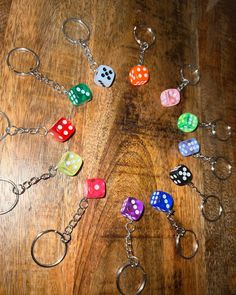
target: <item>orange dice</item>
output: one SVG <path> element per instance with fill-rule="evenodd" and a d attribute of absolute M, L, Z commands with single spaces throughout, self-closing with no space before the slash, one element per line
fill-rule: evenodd
<path fill-rule="evenodd" d="M 147 67 L 146 67 L 142 65 L 137 65 L 130 70 L 129 75 L 130 83 L 135 86 L 142 85 L 143 85 L 147 83 L 149 79 L 149 73 Z"/>

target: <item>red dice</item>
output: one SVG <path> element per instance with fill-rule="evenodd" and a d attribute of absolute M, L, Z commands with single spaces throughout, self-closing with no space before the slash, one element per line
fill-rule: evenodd
<path fill-rule="evenodd" d="M 54 134 L 55 139 L 60 142 L 63 142 L 67 140 L 74 134 L 75 130 L 75 128 L 71 121 L 63 117 L 57 121 L 50 129 L 49 131 L 53 136 Z"/>
<path fill-rule="evenodd" d="M 106 191 L 106 185 L 104 180 L 99 178 L 93 178 L 91 179 L 87 179 L 85 182 L 84 187 L 85 197 L 89 199 L 90 198 L 101 198 L 105 197 Z"/>

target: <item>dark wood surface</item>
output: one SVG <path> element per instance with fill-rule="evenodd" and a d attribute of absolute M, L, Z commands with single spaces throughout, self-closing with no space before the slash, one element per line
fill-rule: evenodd
<path fill-rule="evenodd" d="M 124 247 L 125 221 L 119 211 L 124 198 L 131 195 L 142 200 L 146 206 L 145 214 L 136 225 L 133 242 L 135 251 L 148 275 L 148 282 L 143 294 L 226 295 L 236 294 L 236 275 L 235 256 L 236 244 L 235 223 L 236 219 L 235 182 L 235 172 L 229 180 L 222 182 L 214 178 L 208 166 L 193 158 L 182 159 L 177 150 L 177 142 L 187 137 L 176 130 L 176 120 L 181 113 L 187 111 L 194 113 L 204 122 L 220 118 L 224 119 L 232 126 L 233 134 L 231 141 L 221 142 L 209 136 L 206 130 L 199 130 L 194 134 L 201 143 L 202 152 L 208 155 L 226 155 L 233 163 L 235 159 L 236 102 L 235 98 L 236 38 L 236 2 L 211 0 L 203 1 L 133 1 L 93 1 L 13 0 L 0 2 L 1 79 L 0 88 L 1 110 L 7 113 L 14 125 L 29 127 L 40 125 L 49 126 L 61 116 L 70 116 L 78 129 L 75 135 L 68 143 L 60 144 L 47 137 L 21 135 L 5 139 L 1 144 L 0 175 L 19 183 L 46 172 L 49 166 L 57 163 L 64 151 L 72 150 L 80 154 L 84 160 L 84 167 L 77 177 L 71 178 L 61 174 L 30 189 L 21 197 L 18 206 L 9 214 L 0 216 L 0 294 L 86 294 L 92 295 L 118 294 L 115 283 L 115 274 L 118 267 L 127 260 Z M 83 182 L 86 177 L 104 177 L 107 182 L 107 197 L 101 200 L 91 200 L 88 210 L 73 233 L 67 256 L 60 265 L 52 269 L 39 268 L 32 260 L 30 254 L 31 243 L 36 234 L 42 230 L 52 228 L 62 231 L 71 219 L 83 194 Z M 67 99 L 31 77 L 19 77 L 10 72 L 6 65 L 5 56 L 10 49 L 17 46 L 30 47 L 40 55 L 41 71 L 68 88 L 80 82 L 86 82 L 91 88 L 94 95 L 93 101 L 73 111 Z M 117 71 L 117 78 L 111 89 L 101 89 L 93 84 L 93 74 L 90 70 L 81 49 L 68 43 L 64 38 L 60 29 L 62 22 L 69 16 L 80 17 L 88 23 L 92 31 L 89 45 L 98 63 L 110 65 Z M 174 245 L 174 234 L 164 214 L 157 212 L 148 204 L 150 195 L 156 188 L 173 194 L 175 201 L 175 216 L 185 227 L 195 231 L 200 241 L 199 253 L 192 260 L 186 261 L 177 256 Z M 205 221 L 200 214 L 199 199 L 188 187 L 177 187 L 169 179 L 169 170 L 180 163 L 186 164 L 193 172 L 195 185 L 206 194 L 218 194 L 224 205 L 224 216 L 220 221 L 211 224 Z M 138 48 L 132 36 L 133 25 L 145 23 L 157 30 L 157 43 L 146 52 L 145 61 L 152 77 L 147 85 L 137 88 L 131 86 L 127 80 L 128 71 L 138 60 Z M 162 90 L 175 86 L 178 79 L 178 67 L 186 62 L 200 65 L 201 81 L 196 87 L 188 87 L 183 91 L 181 103 L 175 107 L 166 109 L 161 106 L 159 97 Z M 6 202 L 12 195 L 8 187 L 1 185 L 1 198 Z M 54 243 L 44 243 L 41 251 L 46 255 L 55 252 L 50 250 Z M 134 277 L 128 274 L 127 287 L 131 288 Z"/>

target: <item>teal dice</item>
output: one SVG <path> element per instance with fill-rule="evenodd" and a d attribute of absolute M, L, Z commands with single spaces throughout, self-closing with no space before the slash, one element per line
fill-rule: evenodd
<path fill-rule="evenodd" d="M 184 113 L 178 118 L 177 125 L 178 129 L 182 131 L 187 133 L 192 132 L 198 127 L 199 121 L 198 123 L 198 119 L 194 114 L 188 113 Z"/>
<path fill-rule="evenodd" d="M 71 88 L 68 92 L 68 96 L 73 105 L 78 106 L 83 104 L 91 100 L 92 98 L 92 93 L 88 86 L 86 84 L 82 84 L 82 83 Z"/>

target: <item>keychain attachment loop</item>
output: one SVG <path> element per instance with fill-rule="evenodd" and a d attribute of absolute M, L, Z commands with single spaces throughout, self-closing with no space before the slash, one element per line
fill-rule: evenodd
<path fill-rule="evenodd" d="M 35 263 L 42 267 L 48 268 L 53 267 L 57 265 L 62 262 L 66 255 L 67 254 L 68 244 L 63 241 L 63 234 L 56 230 L 50 229 L 48 229 L 38 234 L 33 241 L 31 247 L 31 256 Z M 55 262 L 49 263 L 48 264 L 40 262 L 36 257 L 35 252 L 35 246 L 38 241 L 42 236 L 47 234 L 52 232 L 59 236 L 60 240 L 63 244 L 64 246 L 64 250 L 62 254 Z"/>
<path fill-rule="evenodd" d="M 67 40 L 73 44 L 77 44 L 84 43 L 88 42 L 90 38 L 90 30 L 86 23 L 80 19 L 71 17 L 71 18 L 66 19 L 63 23 L 62 27 L 62 31 L 65 36 Z M 76 23 L 86 31 L 86 36 L 83 40 L 82 38 L 78 39 L 73 39 L 66 31 L 66 25 L 71 22 L 72 22 Z"/>
<path fill-rule="evenodd" d="M 17 204 L 19 200 L 19 194 L 15 194 L 15 199 L 13 203 L 9 208 L 5 210 L 1 210 L 0 213 L 0 215 L 3 215 L 9 212 L 14 209 L 14 208 Z M 14 189 L 17 193 L 18 191 L 18 189 L 16 184 L 12 181 L 8 179 L 0 178 L 0 182 L 6 182 L 12 185 L 13 187 L 13 191 Z"/>
<path fill-rule="evenodd" d="M 133 30 L 133 34 L 136 41 L 140 46 L 141 50 L 145 50 L 149 48 L 152 44 L 153 45 L 156 39 L 156 35 L 153 29 L 152 28 L 145 25 L 136 25 Z M 151 42 L 148 43 L 147 41 L 143 40 L 141 40 L 138 36 L 138 31 L 140 31 L 141 30 L 146 30 L 149 34 L 150 32 L 151 38 Z"/>
<path fill-rule="evenodd" d="M 143 275 L 142 280 L 137 290 L 138 291 L 135 291 L 134 295 L 137 295 L 141 293 L 145 287 L 147 280 L 147 275 L 143 267 L 139 264 L 134 266 L 133 264 L 132 266 L 130 262 L 127 262 L 118 269 L 116 275 L 116 282 L 117 288 L 121 295 L 126 295 L 122 289 L 120 285 L 120 279 L 121 275 L 127 268 L 131 267 L 131 269 L 138 268 L 141 270 Z"/>
<path fill-rule="evenodd" d="M 4 133 L 0 135 L 0 141 L 1 141 L 8 136 L 8 131 L 7 133 L 8 128 L 11 128 L 11 124 L 10 120 L 7 115 L 3 112 L 0 111 L 0 117 L 1 117 L 6 120 L 7 124 L 7 126 L 4 131 Z"/>
<path fill-rule="evenodd" d="M 211 123 L 211 134 L 219 140 L 222 141 L 227 141 L 231 136 L 232 131 L 231 126 L 228 125 L 224 120 L 220 119 L 216 120 Z M 219 134 L 219 130 L 217 133 L 218 128 L 220 128 L 220 125 L 225 131 L 225 135 L 223 136 Z"/>
<path fill-rule="evenodd" d="M 22 76 L 26 76 L 31 75 L 33 71 L 38 69 L 40 65 L 40 60 L 38 55 L 32 50 L 28 48 L 22 47 L 17 47 L 8 52 L 7 56 L 6 57 L 6 61 L 9 68 L 12 71 L 16 74 Z M 11 55 L 15 52 L 20 52 L 24 53 L 26 52 L 31 54 L 32 55 L 33 55 L 35 63 L 34 68 L 30 67 L 29 71 L 24 72 L 24 71 L 17 70 L 12 64 L 10 61 L 10 59 Z"/>
<path fill-rule="evenodd" d="M 229 160 L 224 157 L 220 156 L 219 157 L 215 157 L 211 159 L 210 163 L 211 167 L 211 170 L 216 177 L 221 180 L 225 180 L 229 178 L 231 176 L 232 172 L 232 165 Z M 223 173 L 221 173 L 223 169 L 219 168 L 219 164 L 220 162 L 224 163 L 225 168 Z"/>
<path fill-rule="evenodd" d="M 219 198 L 215 196 L 211 195 L 210 196 L 206 196 L 202 201 L 201 208 L 202 213 L 205 219 L 210 222 L 214 222 L 218 220 L 221 216 L 223 212 L 223 207 L 221 203 Z M 210 203 L 210 200 L 214 200 L 217 201 L 218 207 L 218 212 L 216 216 L 214 217 L 210 217 L 209 214 L 206 213 L 206 206 L 209 201 Z"/>
<path fill-rule="evenodd" d="M 190 64 L 185 64 L 187 65 L 183 65 L 180 70 L 180 74 L 182 83 L 184 83 L 184 84 L 181 90 L 186 86 L 189 85 L 195 85 L 199 82 L 200 78 L 199 69 L 198 70 L 197 66 Z M 188 74 L 187 76 L 187 71 L 190 71 L 190 77 Z"/>
<path fill-rule="evenodd" d="M 184 232 L 176 236 L 176 248 L 178 253 L 181 257 L 185 259 L 189 259 L 193 258 L 196 254 L 198 250 L 199 246 L 199 242 L 198 242 L 196 234 L 191 230 L 184 230 Z M 187 233 L 193 235 L 194 239 L 194 243 L 193 247 L 192 252 L 191 254 L 187 255 L 184 254 L 181 246 L 181 239 L 183 239 Z"/>

